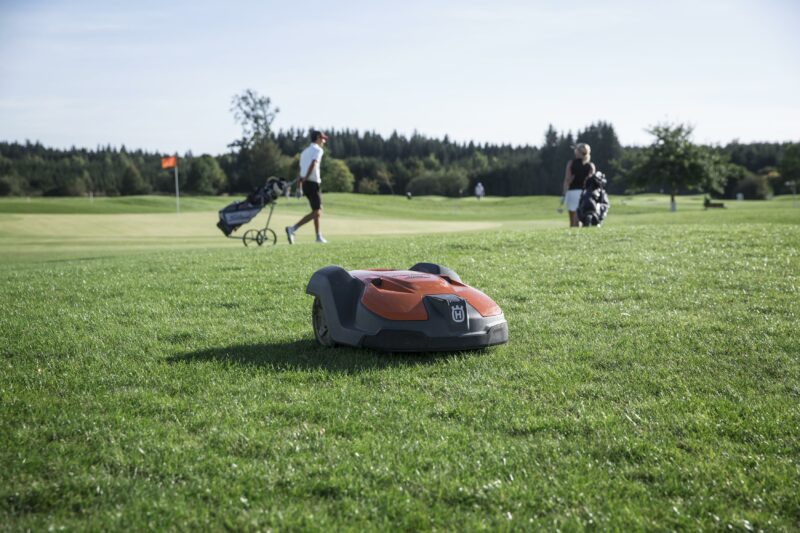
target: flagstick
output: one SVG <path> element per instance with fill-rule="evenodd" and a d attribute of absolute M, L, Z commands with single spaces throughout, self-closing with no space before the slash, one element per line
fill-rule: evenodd
<path fill-rule="evenodd" d="M 178 214 L 180 213 L 179 190 L 178 172 L 178 168 L 177 153 L 175 159 L 175 179 L 176 201 L 176 213 Z"/>

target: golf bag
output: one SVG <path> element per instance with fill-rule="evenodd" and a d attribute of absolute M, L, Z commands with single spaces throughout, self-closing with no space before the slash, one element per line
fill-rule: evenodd
<path fill-rule="evenodd" d="M 266 206 L 276 200 L 279 196 L 283 194 L 287 186 L 286 181 L 278 178 L 270 177 L 266 184 L 250 193 L 244 200 L 231 203 L 219 211 L 219 221 L 216 226 L 224 233 L 226 237 L 251 220 Z"/>
<path fill-rule="evenodd" d="M 583 226 L 600 226 L 606 217 L 610 206 L 608 196 L 605 190 L 606 181 L 605 176 L 600 172 L 598 172 L 587 178 L 584 187 L 577 210 L 577 217 Z"/>

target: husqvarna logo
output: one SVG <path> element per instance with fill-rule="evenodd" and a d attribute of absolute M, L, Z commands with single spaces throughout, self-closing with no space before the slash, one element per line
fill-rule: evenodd
<path fill-rule="evenodd" d="M 453 321 L 459 323 L 465 321 L 465 309 L 463 305 L 455 305 L 451 307 L 451 315 Z"/>

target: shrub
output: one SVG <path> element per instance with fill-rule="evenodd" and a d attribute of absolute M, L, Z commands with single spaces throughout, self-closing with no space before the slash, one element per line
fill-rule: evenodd
<path fill-rule="evenodd" d="M 24 185 L 25 187 L 25 181 L 21 178 L 15 175 L 5 175 L 0 178 L 0 196 L 21 196 L 25 194 Z"/>
<path fill-rule="evenodd" d="M 203 155 L 192 160 L 190 166 L 187 179 L 187 191 L 199 194 L 211 195 L 223 191 L 227 183 L 227 177 L 216 160 L 211 155 Z"/>
<path fill-rule="evenodd" d="M 380 187 L 377 180 L 365 178 L 362 178 L 358 183 L 358 192 L 364 194 L 378 194 L 380 190 Z"/>
<path fill-rule="evenodd" d="M 763 175 L 756 175 L 750 174 L 738 182 L 737 187 L 737 192 L 742 193 L 746 199 L 766 199 L 772 195 L 772 190 L 769 184 L 767 176 Z"/>
<path fill-rule="evenodd" d="M 457 197 L 461 195 L 468 185 L 468 180 L 466 176 L 460 173 L 451 172 L 440 174 L 429 174 L 417 177 L 411 180 L 407 186 L 406 190 L 414 195 L 439 195 Z"/>
<path fill-rule="evenodd" d="M 321 171 L 322 187 L 325 192 L 352 192 L 355 180 L 346 163 L 342 160 L 336 159 L 329 157 L 323 157 L 321 167 Z"/>

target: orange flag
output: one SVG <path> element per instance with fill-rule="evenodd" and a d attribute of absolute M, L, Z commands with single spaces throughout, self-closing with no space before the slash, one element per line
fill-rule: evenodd
<path fill-rule="evenodd" d="M 173 168 L 175 167 L 177 163 L 176 158 L 177 160 L 176 156 L 172 156 L 168 157 L 162 157 L 161 161 L 161 165 L 162 169 L 168 169 Z"/>

